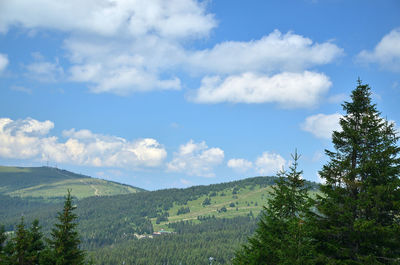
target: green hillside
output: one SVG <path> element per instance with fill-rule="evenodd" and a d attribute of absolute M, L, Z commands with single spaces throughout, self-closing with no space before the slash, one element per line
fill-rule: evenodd
<path fill-rule="evenodd" d="M 107 196 L 111 195 L 135 193 L 144 190 L 131 186 L 89 177 L 60 169 L 51 167 L 10 167 L 0 166 L 0 194 L 9 196 L 27 198 L 25 197 L 37 198 L 41 197 L 46 199 L 61 198 L 65 195 L 67 189 L 72 189 L 74 196 L 78 198 L 84 198 L 92 196 Z"/>
<path fill-rule="evenodd" d="M 132 259 L 137 260 L 138 264 L 162 264 L 170 260 L 169 264 L 178 264 L 178 260 L 185 264 L 209 264 L 207 259 L 199 263 L 192 263 L 201 258 L 213 256 L 219 260 L 221 264 L 226 264 L 233 256 L 234 251 L 254 230 L 258 215 L 267 201 L 271 187 L 276 182 L 276 177 L 255 177 L 237 181 L 203 186 L 195 186 L 183 189 L 168 189 L 153 191 L 148 191 L 110 196 L 92 196 L 83 198 L 76 194 L 77 189 L 73 188 L 72 195 L 79 198 L 75 201 L 77 208 L 76 213 L 79 217 L 79 223 L 78 227 L 84 249 L 89 250 L 96 264 L 122 264 L 124 260 L 130 264 L 135 264 Z M 48 235 L 55 219 L 56 213 L 62 207 L 61 203 L 48 202 L 39 198 L 33 201 L 24 197 L 14 197 L 0 194 L 0 216 L 0 224 L 4 224 L 8 232 L 14 230 L 22 213 L 27 223 L 32 222 L 35 218 L 39 219 L 44 233 Z M 39 192 L 41 185 L 45 185 L 48 191 L 52 186 L 57 191 L 57 183 L 65 185 L 69 183 L 76 183 L 91 188 L 90 184 L 84 184 L 78 180 L 90 182 L 95 179 L 74 177 L 79 175 L 74 174 L 69 179 L 57 180 L 52 183 L 38 184 L 31 187 L 20 187 L 16 190 L 9 190 L 10 194 L 22 194 L 31 190 L 35 190 L 32 194 L 43 194 Z M 33 169 L 29 172 L 25 169 L 14 169 L 19 174 L 32 174 Z M 318 191 L 318 185 L 314 183 L 308 183 L 311 187 L 312 194 Z M 192 245 L 184 252 L 179 252 L 173 250 L 185 248 L 188 244 Z M 154 236 L 153 232 L 163 231 L 163 236 Z M 60 196 L 65 195 L 60 188 Z"/>

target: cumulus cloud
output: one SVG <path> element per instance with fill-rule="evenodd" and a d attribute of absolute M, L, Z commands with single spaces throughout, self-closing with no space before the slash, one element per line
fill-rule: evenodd
<path fill-rule="evenodd" d="M 393 29 L 393 30 L 382 38 L 372 51 L 363 50 L 359 54 L 357 58 L 359 61 L 369 63 L 378 63 L 382 68 L 397 72 L 400 72 L 400 28 Z"/>
<path fill-rule="evenodd" d="M 192 69 L 208 73 L 227 74 L 234 74 L 246 72 L 257 72 L 261 71 L 265 72 L 288 71 L 301 71 L 310 67 L 329 63 L 343 54 L 343 49 L 330 42 L 326 42 L 321 44 L 315 43 L 310 39 L 290 32 L 283 34 L 279 30 L 275 30 L 271 33 L 258 40 L 243 42 L 229 41 L 218 44 L 211 49 L 197 51 L 192 54 L 188 55 L 188 63 Z"/>
<path fill-rule="evenodd" d="M 270 77 L 251 73 L 247 73 L 236 76 L 232 76 L 222 79 L 219 76 L 207 77 L 202 80 L 202 85 L 191 99 L 196 102 L 201 103 L 218 103 L 222 102 L 243 103 L 277 103 L 285 107 L 311 107 L 318 103 L 321 96 L 328 90 L 331 85 L 329 78 L 323 74 L 306 71 L 302 73 L 283 73 L 274 75 Z"/>
<path fill-rule="evenodd" d="M 301 125 L 302 130 L 306 131 L 311 133 L 318 138 L 325 139 L 330 139 L 332 135 L 333 131 L 339 131 L 341 128 L 339 123 L 340 119 L 343 115 L 336 113 L 334 114 L 329 115 L 323 114 L 318 114 L 307 117 L 306 119 Z"/>
<path fill-rule="evenodd" d="M 224 156 L 224 151 L 219 148 L 209 148 L 204 141 L 199 143 L 195 143 L 192 139 L 186 144 L 180 146 L 179 151 L 175 153 L 172 161 L 167 164 L 167 170 L 175 172 L 182 172 L 188 175 L 207 177 L 214 177 L 215 175 L 213 171 L 214 167 L 222 163 Z"/>
<path fill-rule="evenodd" d="M 244 172 L 252 168 L 253 167 L 253 163 L 252 162 L 245 159 L 239 158 L 237 159 L 230 159 L 227 164 L 227 166 L 235 170 L 240 172 Z"/>
<path fill-rule="evenodd" d="M 55 162 L 101 167 L 100 166 L 128 168 L 153 167 L 160 166 L 167 154 L 164 148 L 154 139 L 148 138 L 131 141 L 119 137 L 96 134 L 88 130 L 67 130 L 63 132 L 63 136 L 67 140 L 61 141 L 57 137 L 49 135 L 50 130 L 54 127 L 54 123 L 50 121 L 41 122 L 30 118 L 14 121 L 8 118 L 0 118 L 0 156 L 5 158 L 26 159 L 50 159 Z"/>
<path fill-rule="evenodd" d="M 246 72 L 251 72 L 257 75 L 275 74 L 279 72 L 301 72 L 308 68 L 329 63 L 343 54 L 343 50 L 331 42 L 315 43 L 311 39 L 291 32 L 283 34 L 277 30 L 259 39 L 244 42 L 234 41 L 222 42 L 209 49 L 195 50 L 186 48 L 188 39 L 205 38 L 218 25 L 212 13 L 207 12 L 207 1 L 185 0 L 162 1 L 158 0 L 141 1 L 109 0 L 88 0 L 83 4 L 77 0 L 64 2 L 45 0 L 39 0 L 34 3 L 26 0 L 4 2 L 0 11 L 0 31 L 6 32 L 12 25 L 35 30 L 52 29 L 66 32 L 66 37 L 63 45 L 70 63 L 69 69 L 65 69 L 70 81 L 86 83 L 92 92 L 99 93 L 106 92 L 124 95 L 135 92 L 159 90 L 176 90 L 182 88 L 181 79 L 175 73 L 185 72 L 195 76 L 216 75 L 223 79 L 242 75 Z M 43 64 L 31 66 L 35 69 L 51 68 L 52 66 Z"/>
<path fill-rule="evenodd" d="M 91 0 L 83 2 L 78 0 L 63 1 L 39 0 L 34 2 L 27 0 L 3 2 L 0 12 L 0 31 L 6 32 L 10 26 L 16 25 L 28 28 L 49 28 L 69 32 L 75 32 L 86 33 L 104 36 L 116 36 L 122 32 L 132 37 L 140 37 L 150 33 L 169 38 L 176 38 L 201 35 L 207 35 L 210 29 L 215 27 L 216 23 L 212 15 L 205 13 L 205 6 L 193 0 L 174 0 L 170 1 L 152 0 L 145 1 L 105 0 Z"/>
<path fill-rule="evenodd" d="M 257 172 L 262 175 L 276 174 L 278 171 L 282 170 L 287 163 L 285 159 L 281 156 L 281 155 L 273 153 L 265 152 L 263 154 L 256 159 L 255 164 Z"/>
<path fill-rule="evenodd" d="M 241 158 L 236 158 L 228 160 L 227 166 L 239 172 L 245 172 L 251 170 L 257 172 L 257 174 L 264 175 L 276 174 L 277 172 L 281 170 L 287 165 L 287 161 L 280 155 L 275 153 L 269 152 L 263 152 L 262 155 L 258 156 L 254 162 Z"/>
<path fill-rule="evenodd" d="M 0 73 L 5 70 L 5 69 L 7 66 L 9 62 L 8 58 L 6 54 L 1 54 L 0 52 Z"/>

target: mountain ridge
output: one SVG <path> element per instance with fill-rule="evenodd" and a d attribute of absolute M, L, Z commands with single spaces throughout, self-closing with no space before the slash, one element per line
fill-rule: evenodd
<path fill-rule="evenodd" d="M 81 199 L 92 196 L 105 196 L 134 193 L 145 191 L 144 189 L 125 184 L 118 183 L 113 181 L 104 180 L 76 173 L 66 170 L 53 167 L 44 166 L 40 167 L 22 167 L 0 166 L 0 194 L 16 197 L 30 197 L 35 198 L 42 197 L 48 199 L 62 197 L 66 194 L 67 189 L 74 189 L 74 196 Z"/>

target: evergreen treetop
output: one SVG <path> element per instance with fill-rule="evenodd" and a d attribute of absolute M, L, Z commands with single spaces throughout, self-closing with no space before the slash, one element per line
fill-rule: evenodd
<path fill-rule="evenodd" d="M 398 140 L 393 124 L 380 116 L 375 104 L 372 104 L 370 86 L 362 84 L 358 79 L 358 87 L 351 93 L 351 102 L 346 102 L 342 105 L 346 114 L 340 119 L 341 131 L 335 131 L 332 136 L 334 151 L 325 150 L 330 160 L 319 173 L 326 182 L 321 188 L 323 195 L 318 197 L 315 223 L 316 229 L 315 234 L 321 259 L 326 263 L 334 261 L 338 264 L 398 264 L 400 255 L 400 239 L 399 235 L 400 213 L 400 184 L 399 180 L 400 172 L 400 148 L 396 145 Z"/>
<path fill-rule="evenodd" d="M 307 224 L 305 221 L 305 216 L 309 206 L 308 189 L 305 185 L 305 181 L 301 176 L 303 172 L 298 170 L 298 161 L 300 157 L 296 152 L 292 157 L 294 161 L 288 171 L 283 170 L 277 174 L 279 178 L 271 193 L 260 219 L 257 230 L 253 236 L 249 238 L 248 244 L 243 246 L 241 250 L 237 251 L 233 263 L 236 264 L 252 264 L 256 265 L 265 264 L 307 264 L 313 252 L 308 231 Z"/>
<path fill-rule="evenodd" d="M 49 244 L 53 251 L 53 256 L 55 260 L 55 265 L 77 265 L 84 264 L 85 256 L 83 251 L 79 249 L 80 240 L 78 233 L 76 229 L 77 225 L 76 220 L 78 216 L 72 212 L 77 207 L 73 205 L 70 191 L 69 189 L 64 203 L 64 207 L 62 211 L 58 213 L 58 223 L 56 223 L 54 228 L 51 233 L 52 239 L 49 240 Z"/>

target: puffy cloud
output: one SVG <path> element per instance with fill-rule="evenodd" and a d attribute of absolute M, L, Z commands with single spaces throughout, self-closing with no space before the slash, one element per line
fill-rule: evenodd
<path fill-rule="evenodd" d="M 229 74 L 243 73 L 248 71 L 252 72 L 301 71 L 312 66 L 326 64 L 331 62 L 339 56 L 343 55 L 343 50 L 332 43 L 326 42 L 321 44 L 315 43 L 310 39 L 290 32 L 283 35 L 279 30 L 274 30 L 272 33 L 257 40 L 246 42 L 229 41 L 218 44 L 211 49 L 197 51 L 192 54 L 188 55 L 188 63 L 192 69 L 208 73 Z"/>
<path fill-rule="evenodd" d="M 187 39 L 205 38 L 217 24 L 214 16 L 207 11 L 206 1 L 201 3 L 195 0 L 174 0 L 170 1 L 154 0 L 145 1 L 109 0 L 90 0 L 85 2 L 74 0 L 65 2 L 45 0 L 38 0 L 34 4 L 28 0 L 4 2 L 0 11 L 0 31 L 6 32 L 11 25 L 37 30 L 53 29 L 65 32 L 66 36 L 63 46 L 70 62 L 69 67 L 66 71 L 70 81 L 86 83 L 92 92 L 99 93 L 107 92 L 122 95 L 138 92 L 158 90 L 176 90 L 182 87 L 180 77 L 174 73 L 186 72 L 194 76 L 211 75 L 213 80 L 218 77 L 224 80 L 238 79 L 247 76 L 246 72 L 254 73 L 256 79 L 260 79 L 264 75 L 268 75 L 285 72 L 268 78 L 282 77 L 296 71 L 299 75 L 308 68 L 329 63 L 343 54 L 343 50 L 331 42 L 315 43 L 311 39 L 291 32 L 284 34 L 276 30 L 260 39 L 244 42 L 232 41 L 222 42 L 209 49 L 195 50 L 187 48 Z M 31 65 L 36 70 L 53 68 L 53 74 L 57 69 L 53 66 L 42 61 L 41 65 Z M 322 74 L 313 74 L 319 75 L 319 80 L 326 83 L 320 89 L 328 89 L 330 85 Z M 254 103 L 248 96 L 244 101 Z M 203 83 L 209 81 L 210 77 L 203 78 Z M 265 98 L 262 102 L 276 102 Z M 301 94 L 306 94 L 309 90 L 303 90 Z M 301 106 L 308 103 L 299 102 Z M 242 86 L 239 90 L 247 90 Z M 201 87 L 198 93 L 203 92 Z"/>
<path fill-rule="evenodd" d="M 245 159 L 240 158 L 238 159 L 230 159 L 227 164 L 227 166 L 235 170 L 240 172 L 244 172 L 252 168 L 253 167 L 253 163 L 252 162 Z"/>
<path fill-rule="evenodd" d="M 51 121 L 40 122 L 31 118 L 14 121 L 4 117 L 0 121 L 0 156 L 8 158 L 25 159 L 50 159 L 56 162 L 100 167 L 101 166 L 127 168 L 152 167 L 160 166 L 167 154 L 165 150 L 155 139 L 147 138 L 134 141 L 129 141 L 120 137 L 95 134 L 88 130 L 81 130 L 77 131 L 73 129 L 62 132 L 67 141 L 62 142 L 56 137 L 47 135 L 54 125 Z"/>
<path fill-rule="evenodd" d="M 219 148 L 208 148 L 205 142 L 195 143 L 192 139 L 187 144 L 181 145 L 178 152 L 174 153 L 174 157 L 172 161 L 167 164 L 167 170 L 177 172 L 182 172 L 188 175 L 207 177 L 212 177 L 216 175 L 213 172 L 214 167 L 222 163 L 224 156 L 224 151 Z"/>
<path fill-rule="evenodd" d="M 359 60 L 362 62 L 373 63 L 377 63 L 383 68 L 391 70 L 391 71 L 400 72 L 400 28 L 398 28 L 393 30 L 382 38 L 380 42 L 376 45 L 373 51 L 368 51 L 364 50 L 360 52 L 357 58 Z"/>
<path fill-rule="evenodd" d="M 173 0 L 168 2 L 160 0 L 137 1 L 117 0 L 89 0 L 84 2 L 77 0 L 63 1 L 41 0 L 33 2 L 28 0 L 4 1 L 0 10 L 0 31 L 6 32 L 10 26 L 16 25 L 28 28 L 49 28 L 69 32 L 76 32 L 106 36 L 116 36 L 122 32 L 131 37 L 139 37 L 150 33 L 169 38 L 177 38 L 201 35 L 207 35 L 210 29 L 215 27 L 216 23 L 212 15 L 205 13 L 205 6 L 193 0 Z"/>
<path fill-rule="evenodd" d="M 278 154 L 266 152 L 263 153 L 263 154 L 256 159 L 255 163 L 257 172 L 262 175 L 276 174 L 279 171 L 288 163 L 286 161 L 283 157 Z"/>
<path fill-rule="evenodd" d="M 330 139 L 332 135 L 333 131 L 339 131 L 341 128 L 339 123 L 340 119 L 343 115 L 336 113 L 334 114 L 329 115 L 323 114 L 318 114 L 307 117 L 305 121 L 301 126 L 303 130 L 311 133 L 315 136 L 319 138 L 326 139 Z"/>
<path fill-rule="evenodd" d="M 9 63 L 7 55 L 3 54 L 0 53 L 0 72 L 4 71 L 8 64 Z"/>
<path fill-rule="evenodd" d="M 149 37 L 144 37 L 139 40 L 132 40 L 128 42 L 104 39 L 100 42 L 96 39 L 71 38 L 65 41 L 64 47 L 67 49 L 69 58 L 73 62 L 73 66 L 69 70 L 70 80 L 78 82 L 86 82 L 92 84 L 91 91 L 96 93 L 105 92 L 109 92 L 124 95 L 134 92 L 139 92 L 157 90 L 176 90 L 181 88 L 180 80 L 176 76 L 170 75 L 166 75 L 162 79 L 160 76 L 162 72 L 168 68 L 173 67 L 176 60 L 175 56 L 180 52 L 176 45 L 158 37 Z"/>
<path fill-rule="evenodd" d="M 318 103 L 321 96 L 328 90 L 331 85 L 329 78 L 323 74 L 306 71 L 302 73 L 288 73 L 286 72 L 269 77 L 251 73 L 247 73 L 236 76 L 230 76 L 222 80 L 219 76 L 207 77 L 202 80 L 202 84 L 200 88 L 191 99 L 196 102 L 201 103 L 218 103 L 222 102 L 243 103 L 277 103 L 285 107 L 311 107 Z"/>
<path fill-rule="evenodd" d="M 258 173 L 256 174 L 265 175 L 275 174 L 279 171 L 286 165 L 287 165 L 287 161 L 280 155 L 275 153 L 268 152 L 264 152 L 256 158 L 254 162 L 244 159 L 240 158 L 230 159 L 227 164 L 227 166 L 235 170 L 240 172 L 244 172 L 249 170 L 253 170 Z"/>

